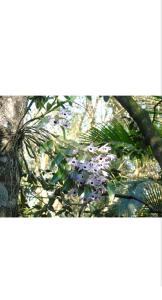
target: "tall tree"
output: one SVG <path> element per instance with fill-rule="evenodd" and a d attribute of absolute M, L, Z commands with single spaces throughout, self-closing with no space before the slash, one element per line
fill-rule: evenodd
<path fill-rule="evenodd" d="M 17 216 L 17 202 L 19 190 L 21 173 L 20 175 L 19 155 L 19 151 L 22 145 L 22 137 L 20 133 L 21 124 L 25 113 L 27 102 L 27 98 L 22 96 L 14 96 L 10 97 L 4 96 L 0 98 L 0 217 L 11 217 Z"/>

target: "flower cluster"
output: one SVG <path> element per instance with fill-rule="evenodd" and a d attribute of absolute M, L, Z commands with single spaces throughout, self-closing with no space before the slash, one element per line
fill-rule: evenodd
<path fill-rule="evenodd" d="M 71 120 L 71 112 L 68 104 L 66 105 L 65 103 L 63 108 L 62 106 L 55 117 L 54 121 L 53 122 L 55 126 L 57 125 L 65 128 L 69 128 Z"/>
<path fill-rule="evenodd" d="M 39 123 L 37 125 L 38 128 L 44 128 L 49 131 L 53 131 L 54 127 L 57 131 L 60 127 L 67 128 L 65 129 L 69 128 L 69 127 L 71 123 L 72 115 L 69 104 L 67 103 L 65 103 L 63 107 L 62 105 L 59 110 L 56 113 L 54 117 L 52 113 L 51 113 L 43 118 L 43 120 L 39 121 Z"/>
<path fill-rule="evenodd" d="M 74 196 L 78 196 L 79 188 L 82 186 L 86 187 L 90 187 L 90 191 L 86 194 L 84 192 L 84 200 L 89 201 L 97 200 L 101 199 L 103 193 L 107 191 L 105 185 L 108 179 L 109 175 L 108 171 L 111 165 L 112 161 L 116 159 L 116 156 L 110 153 L 111 149 L 109 146 L 105 145 L 101 147 L 96 147 L 92 144 L 85 149 L 84 154 L 84 159 L 80 160 L 77 156 L 78 156 L 77 151 L 75 156 L 71 158 L 67 159 L 69 164 L 71 168 L 70 177 L 75 183 L 75 188 L 70 191 L 70 195 Z"/>

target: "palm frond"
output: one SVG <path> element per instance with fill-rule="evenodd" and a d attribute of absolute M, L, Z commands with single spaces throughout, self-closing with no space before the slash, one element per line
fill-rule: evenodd
<path fill-rule="evenodd" d="M 145 182 L 138 185 L 135 191 L 135 194 L 147 204 L 151 208 L 152 212 L 157 213 L 158 216 L 162 216 L 162 186 L 158 183 L 150 180 L 150 181 Z"/>
<path fill-rule="evenodd" d="M 93 127 L 88 133 L 84 134 L 81 135 L 81 141 L 85 143 L 96 142 L 99 144 L 104 144 L 112 141 L 115 142 L 119 142 L 131 144 L 132 142 L 132 140 L 129 133 L 128 128 L 125 126 L 120 122 L 116 120 L 115 120 L 110 124 L 102 124 L 97 127 Z"/>
<path fill-rule="evenodd" d="M 119 157 L 123 155 L 130 155 L 131 159 L 135 158 L 140 159 L 144 159 L 145 156 L 150 157 L 152 156 L 152 152 L 150 148 L 151 147 L 146 146 L 143 138 L 133 123 L 133 127 L 128 120 L 122 120 L 120 121 L 115 119 L 110 123 L 112 124 L 102 124 L 96 127 L 93 127 L 88 133 L 82 134 L 80 138 L 81 142 L 87 144 L 94 143 L 98 145 L 102 145 L 108 143 L 112 147 Z"/>

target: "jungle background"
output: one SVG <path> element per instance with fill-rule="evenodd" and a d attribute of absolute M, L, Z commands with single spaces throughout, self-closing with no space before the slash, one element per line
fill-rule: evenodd
<path fill-rule="evenodd" d="M 158 96 L 120 96 L 34 96 L 18 97 L 1 97 L 0 126 L 1 141 L 0 150 L 0 208 L 1 216 L 28 217 L 157 217 L 162 216 L 162 175 L 161 171 L 162 135 L 162 97 Z M 14 105 L 14 110 L 10 108 Z"/>

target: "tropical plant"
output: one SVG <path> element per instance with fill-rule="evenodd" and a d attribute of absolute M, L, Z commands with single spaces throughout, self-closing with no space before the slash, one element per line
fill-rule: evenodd
<path fill-rule="evenodd" d="M 95 99 L 90 96 L 85 96 L 85 106 L 80 112 L 80 116 L 77 122 L 78 111 L 75 105 L 80 105 L 76 96 L 31 96 L 29 97 L 4 97 L 0 98 L 1 108 L 1 117 L 0 132 L 1 136 L 0 159 L 1 174 L 0 181 L 0 216 L 50 217 L 56 216 L 65 217 L 97 217 L 130 216 L 134 217 L 141 216 L 161 216 L 161 203 L 162 199 L 161 182 L 161 171 L 156 161 L 160 162 L 159 153 L 150 139 L 145 137 L 147 133 L 147 127 L 139 117 L 136 112 L 145 116 L 151 130 L 152 137 L 158 137 L 158 148 L 162 134 L 160 106 L 162 98 L 156 97 L 151 97 L 152 104 L 148 106 L 147 98 L 145 110 L 138 105 L 142 101 L 132 97 L 114 97 L 100 96 Z M 109 122 L 97 124 L 95 111 L 101 101 L 105 101 L 107 107 L 112 109 L 112 117 Z M 85 133 L 81 134 L 78 140 L 76 133 L 74 141 L 70 126 L 77 126 L 78 121 L 80 132 L 84 126 L 80 125 L 85 119 L 81 114 L 85 114 L 86 108 L 88 111 L 87 116 L 91 117 L 89 123 L 92 127 Z M 130 109 L 135 102 L 136 118 Z M 122 109 L 120 103 L 129 110 Z"/>

